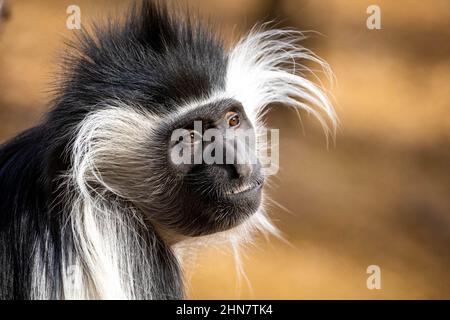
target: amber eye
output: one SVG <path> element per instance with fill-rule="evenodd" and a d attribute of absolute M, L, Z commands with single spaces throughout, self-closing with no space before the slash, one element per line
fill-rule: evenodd
<path fill-rule="evenodd" d="M 229 112 L 227 113 L 228 125 L 231 127 L 235 127 L 239 125 L 240 123 L 240 118 L 238 113 L 236 112 Z"/>

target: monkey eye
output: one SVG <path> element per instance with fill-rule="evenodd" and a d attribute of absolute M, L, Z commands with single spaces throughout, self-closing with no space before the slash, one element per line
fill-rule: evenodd
<path fill-rule="evenodd" d="M 234 111 L 229 111 L 231 112 L 227 112 L 226 116 L 228 123 L 228 124 L 230 127 L 234 127 L 239 126 L 240 122 L 240 117 L 238 113 Z"/>

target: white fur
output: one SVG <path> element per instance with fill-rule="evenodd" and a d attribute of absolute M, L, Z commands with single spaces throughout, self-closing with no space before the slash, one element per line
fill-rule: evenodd
<path fill-rule="evenodd" d="M 303 109 L 312 114 L 318 119 L 327 134 L 333 133 L 337 125 L 337 117 L 328 98 L 321 87 L 305 77 L 308 73 L 314 75 L 311 68 L 304 64 L 309 63 L 317 64 L 323 70 L 326 75 L 331 76 L 331 71 L 327 63 L 309 50 L 298 44 L 305 38 L 301 32 L 289 30 L 259 30 L 255 27 L 247 36 L 240 40 L 230 53 L 226 85 L 226 93 L 229 97 L 233 97 L 243 104 L 255 123 L 259 121 L 258 117 L 262 115 L 266 106 L 273 103 L 277 103 L 296 108 Z"/>
<path fill-rule="evenodd" d="M 69 188 L 73 198 L 69 201 L 71 208 L 71 227 L 75 238 L 75 255 L 65 268 L 72 271 L 64 275 L 64 297 L 70 299 L 88 298 L 105 299 L 136 299 L 143 298 L 142 293 L 150 292 L 151 288 L 141 287 L 150 282 L 138 281 L 143 278 L 152 279 L 151 261 L 149 261 L 146 254 L 142 253 L 142 243 L 135 229 L 137 225 L 144 226 L 143 216 L 133 208 L 127 207 L 111 198 L 104 199 L 108 192 L 121 197 L 120 191 L 105 183 L 97 166 L 118 165 L 111 157 L 129 155 L 130 159 L 121 159 L 125 161 L 132 161 L 133 152 L 142 152 L 132 148 L 144 143 L 145 132 L 151 132 L 152 126 L 156 123 L 155 118 L 148 114 L 139 112 L 126 106 L 120 105 L 98 111 L 88 116 L 79 127 L 77 137 L 73 145 L 73 169 L 69 177 Z M 103 194 L 89 187 L 93 183 L 98 183 L 102 186 Z M 137 264 L 141 270 L 140 279 L 133 278 L 136 274 L 133 270 Z"/>

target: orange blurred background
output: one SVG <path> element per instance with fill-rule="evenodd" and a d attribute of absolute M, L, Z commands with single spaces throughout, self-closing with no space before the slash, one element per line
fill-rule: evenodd
<path fill-rule="evenodd" d="M 332 90 L 341 125 L 334 144 L 327 146 L 323 133 L 313 118 L 302 113 L 303 127 L 291 111 L 277 107 L 269 113 L 270 127 L 280 128 L 280 171 L 270 192 L 272 198 L 290 211 L 283 210 L 274 205 L 270 206 L 270 214 L 290 244 L 275 239 L 261 240 L 245 250 L 244 266 L 248 280 L 239 283 L 230 253 L 226 250 L 208 249 L 200 254 L 195 268 L 187 273 L 189 298 L 347 299 L 414 298 L 450 298 L 450 58 L 450 2 L 446 0 L 423 1 L 417 0 L 388 1 L 344 0 L 315 1 L 309 0 L 191 0 L 188 5 L 211 17 L 221 25 L 225 37 L 230 39 L 246 30 L 256 22 L 275 19 L 279 25 L 321 32 L 305 42 L 306 46 L 328 61 L 336 74 L 337 82 Z M 51 1 L 9 0 L 9 18 L 0 23 L 0 143 L 35 124 L 47 109 L 51 94 L 49 85 L 57 71 L 58 56 L 62 54 L 64 38 L 71 38 L 76 31 L 66 29 L 66 7 L 72 4 L 80 5 L 83 25 L 108 14 L 121 15 L 130 1 L 55 0 Z M 368 30 L 366 26 L 367 8 L 371 3 L 381 7 L 381 30 Z M 366 286 L 368 265 L 378 265 L 381 269 L 381 290 L 369 290 Z"/>

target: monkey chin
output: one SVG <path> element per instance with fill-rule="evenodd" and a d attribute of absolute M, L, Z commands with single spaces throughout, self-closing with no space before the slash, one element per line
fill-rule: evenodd
<path fill-rule="evenodd" d="M 182 231 L 187 235 L 193 237 L 203 236 L 228 230 L 233 228 L 241 224 L 254 214 L 260 207 L 262 196 L 262 183 L 250 187 L 238 189 L 222 194 L 218 197 L 205 199 L 198 201 L 200 211 L 194 209 L 192 213 L 197 212 L 197 225 L 193 228 L 188 228 Z"/>
<path fill-rule="evenodd" d="M 261 186 L 258 186 L 251 189 L 235 193 L 228 194 L 220 200 L 212 202 L 210 209 L 205 212 L 209 219 L 205 223 L 202 228 L 191 236 L 201 236 L 228 230 L 238 226 L 252 216 L 256 212 L 257 212 L 261 204 L 262 194 Z"/>

